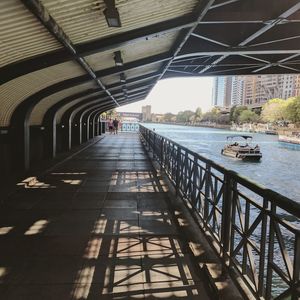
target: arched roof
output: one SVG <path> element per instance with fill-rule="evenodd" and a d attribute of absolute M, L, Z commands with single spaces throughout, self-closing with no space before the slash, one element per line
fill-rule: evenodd
<path fill-rule="evenodd" d="M 0 4 L 0 41 L 1 45 L 0 62 L 0 127 L 7 127 L 11 125 L 13 115 L 18 110 L 29 117 L 29 124 L 40 125 L 47 111 L 55 106 L 60 114 L 81 101 L 86 101 L 91 90 L 99 91 L 99 102 L 110 100 L 110 108 L 144 99 L 159 79 L 177 76 L 202 76 L 244 74 L 287 73 L 300 73 L 300 4 L 298 0 L 162 0 L 2 0 Z M 104 13 L 111 9 L 117 9 L 121 22 L 120 27 L 109 27 Z"/>

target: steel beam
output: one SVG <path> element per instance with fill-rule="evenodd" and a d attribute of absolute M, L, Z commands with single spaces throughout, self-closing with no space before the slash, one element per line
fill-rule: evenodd
<path fill-rule="evenodd" d="M 117 101 L 116 101 L 114 97 L 111 93 L 97 76 L 86 60 L 81 56 L 77 52 L 74 46 L 71 41 L 60 26 L 56 22 L 44 6 L 39 0 L 21 0 L 24 5 L 37 17 L 42 24 L 54 37 L 58 41 L 66 48 L 73 57 L 74 60 L 87 72 L 100 88 L 104 90 L 105 92 L 112 100 L 118 107 L 119 105 Z"/>
<path fill-rule="evenodd" d="M 196 10 L 197 16 L 197 20 L 195 25 L 193 25 L 183 37 L 183 38 L 178 41 L 174 51 L 173 54 L 172 59 L 168 61 L 161 71 L 161 76 L 158 78 L 160 79 L 163 77 L 167 70 L 171 65 L 176 56 L 177 56 L 191 35 L 197 26 L 199 22 L 203 19 L 210 8 L 213 4 L 214 4 L 215 0 L 207 0 L 205 1 L 201 1 Z"/>
<path fill-rule="evenodd" d="M 262 28 L 254 33 L 238 45 L 240 46 L 244 46 L 248 44 L 264 33 L 280 23 L 284 19 L 290 16 L 296 12 L 300 9 L 300 4 L 298 1 L 298 3 L 294 5 L 290 8 L 278 16 L 278 17 L 268 24 L 266 25 Z"/>

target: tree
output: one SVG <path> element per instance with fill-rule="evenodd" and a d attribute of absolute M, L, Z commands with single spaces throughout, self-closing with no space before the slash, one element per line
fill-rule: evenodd
<path fill-rule="evenodd" d="M 238 105 L 233 105 L 230 110 L 230 114 L 229 115 L 230 121 L 234 122 L 234 118 L 233 115 L 235 110 L 237 106 Z"/>
<path fill-rule="evenodd" d="M 286 112 L 285 110 L 286 118 L 289 120 L 294 123 L 300 122 L 300 95 L 299 97 L 293 98 L 286 100 Z"/>
<path fill-rule="evenodd" d="M 262 115 L 261 113 L 262 119 L 263 121 L 273 123 L 281 120 L 285 120 L 287 116 L 287 114 L 286 110 L 288 102 L 284 100 L 277 98 L 273 99 L 271 99 L 263 106 Z"/>
<path fill-rule="evenodd" d="M 201 121 L 202 117 L 202 111 L 200 107 L 198 107 L 195 112 L 195 118 L 197 121 Z"/>
<path fill-rule="evenodd" d="M 179 122 L 185 122 L 185 123 L 190 121 L 190 119 L 194 114 L 195 113 L 190 110 L 187 110 L 183 111 L 182 113 L 182 111 L 178 113 L 177 118 L 176 116 L 176 121 Z"/>
<path fill-rule="evenodd" d="M 230 124 L 230 115 L 228 114 L 219 114 L 217 117 L 216 123 L 217 122 L 219 124 Z"/>
<path fill-rule="evenodd" d="M 241 114 L 244 110 L 248 110 L 249 109 L 245 106 L 234 106 L 231 108 L 230 115 L 230 120 L 236 123 L 240 122 L 239 121 L 239 118 Z"/>
<path fill-rule="evenodd" d="M 202 118 L 203 121 L 213 122 L 217 122 L 218 119 L 221 114 L 219 109 L 214 107 L 211 111 L 205 113 Z"/>
<path fill-rule="evenodd" d="M 199 122 L 202 120 L 202 111 L 200 107 L 198 107 L 195 112 L 191 119 L 192 119 L 193 124 L 194 123 Z"/>
<path fill-rule="evenodd" d="M 168 113 L 164 114 L 163 120 L 166 122 L 172 122 L 172 120 L 175 115 L 171 113 Z"/>
<path fill-rule="evenodd" d="M 115 118 L 116 114 L 117 114 L 115 109 L 112 109 L 106 112 L 107 117 L 112 119 Z"/>
<path fill-rule="evenodd" d="M 239 118 L 239 122 L 242 123 L 248 123 L 257 122 L 259 118 L 259 117 L 256 113 L 252 111 L 247 109 L 248 110 L 243 110 L 240 115 Z"/>

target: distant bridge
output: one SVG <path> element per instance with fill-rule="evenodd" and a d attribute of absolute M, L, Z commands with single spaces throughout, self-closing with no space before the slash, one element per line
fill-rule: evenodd
<path fill-rule="evenodd" d="M 119 117 L 126 118 L 135 118 L 140 121 L 142 120 L 142 113 L 128 112 L 119 112 L 117 113 Z"/>

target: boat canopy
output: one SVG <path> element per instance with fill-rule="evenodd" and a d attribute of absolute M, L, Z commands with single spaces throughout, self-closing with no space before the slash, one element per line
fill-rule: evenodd
<path fill-rule="evenodd" d="M 250 139 L 254 138 L 253 137 L 249 135 L 229 135 L 231 136 L 227 136 L 227 140 L 230 139 L 236 138 L 240 137 L 246 139 L 244 140 Z"/>

